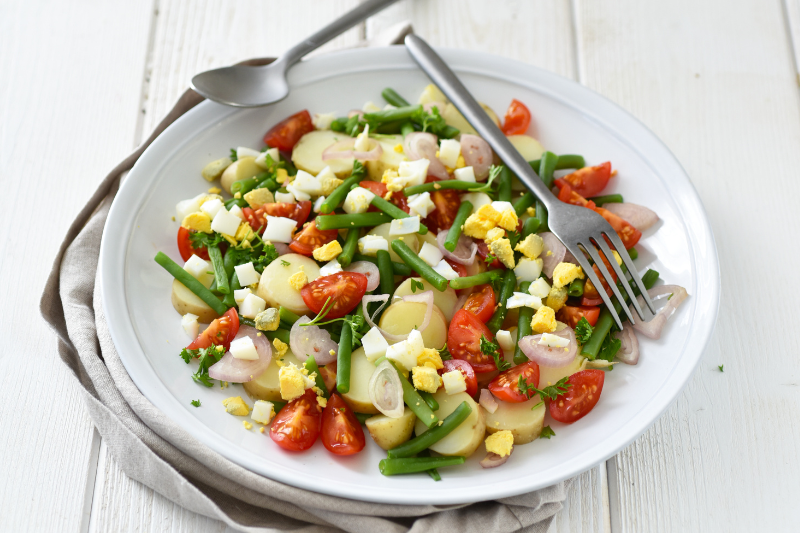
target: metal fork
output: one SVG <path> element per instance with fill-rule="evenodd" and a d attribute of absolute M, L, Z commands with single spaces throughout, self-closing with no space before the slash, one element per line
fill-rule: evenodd
<path fill-rule="evenodd" d="M 604 254 L 623 286 L 640 318 L 646 320 L 635 294 L 606 241 L 606 236 L 621 257 L 650 311 L 655 314 L 655 308 L 631 259 L 617 233 L 603 217 L 589 209 L 564 203 L 555 198 L 525 160 L 513 146 L 436 52 L 421 38 L 412 34 L 405 37 L 405 44 L 411 56 L 421 68 L 442 91 L 475 129 L 488 143 L 499 157 L 538 198 L 548 210 L 550 231 L 555 234 L 578 261 L 585 273 L 597 289 L 607 307 L 621 330 L 622 322 L 601 282 L 584 253 L 589 255 L 616 297 L 629 320 L 634 323 L 633 317 L 597 248 Z"/>

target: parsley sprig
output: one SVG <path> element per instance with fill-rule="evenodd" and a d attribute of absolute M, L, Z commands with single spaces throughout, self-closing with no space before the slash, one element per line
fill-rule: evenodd
<path fill-rule="evenodd" d="M 529 399 L 538 393 L 543 400 L 546 398 L 552 401 L 566 393 L 572 385 L 568 381 L 569 377 L 564 377 L 555 384 L 539 389 L 531 384 L 528 384 L 523 375 L 520 375 L 518 382 L 518 390 Z M 543 403 L 542 401 L 533 406 L 532 410 L 534 409 Z"/>
<path fill-rule="evenodd" d="M 452 359 L 452 356 L 449 351 L 446 342 L 445 345 L 439 350 L 438 351 L 439 355 L 442 360 L 443 361 Z"/>
<path fill-rule="evenodd" d="M 543 438 L 550 439 L 551 437 L 556 435 L 556 433 L 549 427 L 551 426 L 544 426 L 540 434 L 539 438 Z"/>
<path fill-rule="evenodd" d="M 199 407 L 201 406 L 201 402 L 198 398 L 198 400 L 193 400 L 189 403 L 195 407 Z"/>
<path fill-rule="evenodd" d="M 581 317 L 575 327 L 575 332 L 577 340 L 583 345 L 586 345 L 589 341 L 593 333 L 593 329 L 585 317 Z"/>
<path fill-rule="evenodd" d="M 411 287 L 412 293 L 415 293 L 418 289 L 420 290 L 424 290 L 424 284 L 420 281 L 418 281 L 412 278 L 411 281 Z"/>
<path fill-rule="evenodd" d="M 210 388 L 214 385 L 207 371 L 210 367 L 221 359 L 225 352 L 224 347 L 213 345 L 207 348 L 201 348 L 196 350 L 192 350 L 185 348 L 181 351 L 180 355 L 188 365 L 194 357 L 199 359 L 199 366 L 197 372 L 191 377 L 195 382 Z"/>
<path fill-rule="evenodd" d="M 206 233 L 199 231 L 190 231 L 189 237 L 191 246 L 194 249 L 207 248 L 214 245 L 218 245 L 225 240 L 224 239 L 221 234 L 215 232 L 211 233 Z"/>
<path fill-rule="evenodd" d="M 496 365 L 498 370 L 503 371 L 508 369 L 512 366 L 510 363 L 504 360 L 500 353 L 500 349 L 499 345 L 488 340 L 485 335 L 481 335 L 480 344 L 481 353 L 492 357 Z"/>

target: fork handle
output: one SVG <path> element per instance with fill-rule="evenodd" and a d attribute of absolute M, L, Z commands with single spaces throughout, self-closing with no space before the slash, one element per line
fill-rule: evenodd
<path fill-rule="evenodd" d="M 529 165 L 490 118 L 454 73 L 434 50 L 420 37 L 412 34 L 405 37 L 405 44 L 409 53 L 419 66 L 442 91 L 480 135 L 484 138 L 499 157 L 538 198 L 549 210 L 555 198 Z"/>

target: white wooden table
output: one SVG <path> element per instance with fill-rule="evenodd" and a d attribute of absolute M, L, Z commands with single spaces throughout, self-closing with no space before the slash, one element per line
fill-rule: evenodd
<path fill-rule="evenodd" d="M 716 332 L 697 372 L 679 399 L 651 429 L 618 456 L 578 477 L 552 529 L 559 532 L 624 531 L 790 531 L 800 525 L 800 464 L 796 453 L 800 432 L 800 362 L 796 319 L 798 246 L 787 238 L 800 230 L 796 211 L 800 162 L 800 76 L 800 0 L 530 0 L 405 0 L 327 45 L 324 51 L 352 45 L 405 18 L 432 44 L 484 51 L 510 57 L 577 80 L 630 110 L 667 143 L 691 175 L 714 225 L 722 271 L 722 303 Z M 0 180 L 5 202 L 0 214 L 0 320 L 7 340 L 0 354 L 0 531 L 223 531 L 226 525 L 186 511 L 126 476 L 118 468 L 89 420 L 71 376 L 57 358 L 54 339 L 38 315 L 37 302 L 54 253 L 67 227 L 104 174 L 144 139 L 197 72 L 250 57 L 278 54 L 359 0 L 155 0 L 47 2 L 43 0 L 4 0 L 0 2 Z"/>

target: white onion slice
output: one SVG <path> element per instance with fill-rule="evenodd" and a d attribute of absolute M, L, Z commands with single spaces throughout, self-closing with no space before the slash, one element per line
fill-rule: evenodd
<path fill-rule="evenodd" d="M 576 265 L 580 265 L 580 264 L 575 256 L 567 249 L 565 253 L 565 255 L 562 262 L 569 263 Z"/>
<path fill-rule="evenodd" d="M 538 344 L 542 336 L 542 334 L 523 337 L 518 343 L 523 353 L 531 360 L 542 366 L 553 368 L 558 368 L 563 367 L 571 363 L 574 359 L 577 352 L 577 343 L 574 332 L 572 328 L 567 327 L 551 334 L 567 339 L 570 344 L 564 348 L 551 348 L 546 345 Z"/>
<path fill-rule="evenodd" d="M 484 468 L 493 468 L 501 465 L 505 463 L 513 452 L 513 447 L 511 451 L 507 456 L 501 456 L 497 454 L 492 452 L 488 452 L 485 458 L 478 463 Z"/>
<path fill-rule="evenodd" d="M 380 273 L 378 267 L 374 264 L 368 261 L 358 261 L 350 264 L 345 270 L 352 272 L 360 273 L 366 276 L 368 282 L 366 291 L 369 292 L 376 290 L 380 283 Z"/>
<path fill-rule="evenodd" d="M 255 328 L 242 324 L 234 340 L 247 336 L 251 338 L 258 354 L 258 359 L 252 360 L 236 359 L 229 351 L 216 363 L 209 368 L 209 378 L 235 383 L 242 383 L 250 381 L 260 376 L 268 367 L 272 358 L 272 349 L 269 339 Z"/>
<path fill-rule="evenodd" d="M 474 286 L 469 288 L 460 290 L 459 293 L 459 297 L 454 308 L 456 310 L 462 309 L 469 297 L 474 291 Z"/>
<path fill-rule="evenodd" d="M 368 391 L 370 400 L 379 411 L 386 416 L 392 418 L 400 418 L 404 412 L 403 389 L 397 371 L 388 360 L 384 360 L 376 369 L 373 373 L 368 386 Z"/>
<path fill-rule="evenodd" d="M 347 117 L 350 118 L 357 115 L 359 119 L 363 119 L 364 113 L 364 111 L 356 109 L 352 109 L 354 110 L 349 111 Z"/>
<path fill-rule="evenodd" d="M 544 240 L 543 250 L 540 256 L 543 262 L 543 271 L 547 277 L 551 279 L 555 268 L 559 263 L 564 261 L 567 250 L 558 238 L 552 232 L 543 232 L 538 235 Z"/>
<path fill-rule="evenodd" d="M 646 322 L 640 321 L 633 325 L 633 328 L 649 338 L 656 340 L 660 338 L 662 331 L 668 320 L 674 313 L 677 308 L 688 296 L 686 289 L 676 285 L 662 285 L 648 290 L 648 294 L 655 305 L 663 301 L 664 305 L 656 314 L 653 318 Z M 637 299 L 641 307 L 646 314 L 650 314 L 641 295 Z M 632 316 L 635 311 L 631 303 L 630 309 Z"/>
<path fill-rule="evenodd" d="M 373 316 L 379 314 L 388 301 L 389 295 L 365 295 L 362 299 L 363 312 L 365 320 L 370 327 L 376 327 L 387 341 L 396 342 L 406 340 L 409 334 L 398 335 L 389 333 L 377 325 L 373 320 Z M 433 292 L 429 290 L 418 294 L 407 295 L 401 299 L 404 301 L 414 303 L 422 303 L 426 305 L 426 310 L 422 324 L 416 329 L 422 333 L 429 325 L 432 317 L 434 301 Z M 384 302 L 371 316 L 368 309 L 368 304 L 373 302 Z"/>
<path fill-rule="evenodd" d="M 633 328 L 629 322 L 624 322 L 622 331 L 613 334 L 616 338 L 621 340 L 621 346 L 616 355 L 616 358 L 623 363 L 631 365 L 636 365 L 638 361 L 640 352 L 639 349 L 639 344 Z"/>
<path fill-rule="evenodd" d="M 645 231 L 654 225 L 659 219 L 658 215 L 653 211 L 647 207 L 631 203 L 607 203 L 602 207 L 619 216 L 640 231 Z"/>
<path fill-rule="evenodd" d="M 490 168 L 493 162 L 493 153 L 488 143 L 480 137 L 472 134 L 462 134 L 460 139 L 461 151 L 466 166 L 472 166 L 477 181 L 483 181 L 488 177 Z"/>
<path fill-rule="evenodd" d="M 426 132 L 412 132 L 407 135 L 404 140 L 404 152 L 412 161 L 424 158 L 429 160 L 428 174 L 443 180 L 451 179 L 444 165 L 436 156 L 438 149 L 437 136 Z"/>
<path fill-rule="evenodd" d="M 289 253 L 293 253 L 294 252 L 290 249 L 288 244 L 284 243 L 281 243 L 275 242 L 271 244 L 275 247 L 275 249 L 279 256 L 281 256 Z"/>
<path fill-rule="evenodd" d="M 438 233 L 436 238 L 438 248 L 446 258 L 451 259 L 456 262 L 463 265 L 472 265 L 475 261 L 476 254 L 479 246 L 470 238 L 462 234 L 460 236 L 455 249 L 452 253 L 443 246 L 447 238 L 448 230 L 443 230 Z"/>
<path fill-rule="evenodd" d="M 291 350 L 300 362 L 304 362 L 309 355 L 313 355 L 317 364 L 321 366 L 337 360 L 338 344 L 332 340 L 329 332 L 316 326 L 303 326 L 299 325 L 311 322 L 310 318 L 304 315 L 298 319 L 292 327 L 290 333 L 290 346 Z"/>
<path fill-rule="evenodd" d="M 480 394 L 479 403 L 485 409 L 490 413 L 494 413 L 498 409 L 499 405 L 491 392 L 487 389 L 482 389 Z"/>
<path fill-rule="evenodd" d="M 358 151 L 354 150 L 356 138 L 350 138 L 335 143 L 326 148 L 322 154 L 322 160 L 325 161 L 333 159 L 354 158 L 361 161 L 379 160 L 383 153 L 382 145 L 373 139 L 369 139 L 369 142 L 372 147 L 369 151 Z"/>

